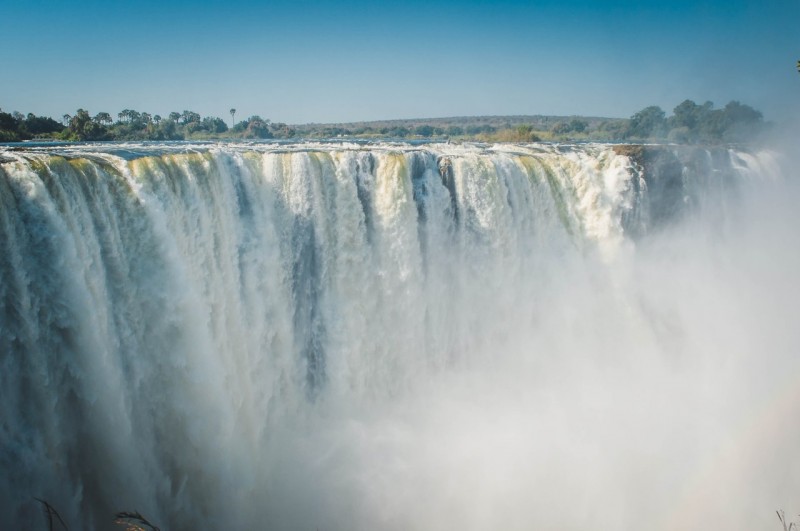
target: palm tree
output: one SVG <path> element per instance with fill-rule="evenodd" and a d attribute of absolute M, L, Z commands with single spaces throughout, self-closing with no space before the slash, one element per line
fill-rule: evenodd
<path fill-rule="evenodd" d="M 229 112 L 230 112 L 232 119 L 232 127 L 235 126 L 235 116 L 236 110 L 235 108 L 231 108 Z"/>
<path fill-rule="evenodd" d="M 180 116 L 183 124 L 186 124 L 194 122 L 198 122 L 201 120 L 201 116 L 197 113 L 189 110 L 184 110 Z"/>
<path fill-rule="evenodd" d="M 100 112 L 94 117 L 94 121 L 95 121 L 102 124 L 108 124 L 112 123 L 112 119 L 109 113 L 105 112 Z"/>

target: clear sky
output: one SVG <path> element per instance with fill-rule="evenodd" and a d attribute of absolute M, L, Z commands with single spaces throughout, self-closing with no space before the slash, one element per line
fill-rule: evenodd
<path fill-rule="evenodd" d="M 701 103 L 709 99 L 719 107 L 735 99 L 761 110 L 769 120 L 781 121 L 800 112 L 800 75 L 794 66 L 800 57 L 800 0 L 723 1 L 579 0 L 516 1 L 506 0 L 322 1 L 174 0 L 0 0 L 0 109 L 59 117 L 80 107 L 115 114 L 124 108 L 164 115 L 185 109 L 229 119 L 228 109 L 237 108 L 237 119 L 252 115 L 290 123 L 323 122 L 472 115 L 548 114 L 626 117 L 647 105 L 658 104 L 668 112 L 687 97 Z"/>

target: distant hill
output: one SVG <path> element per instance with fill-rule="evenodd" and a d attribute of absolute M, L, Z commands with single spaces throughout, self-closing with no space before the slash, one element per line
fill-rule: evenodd
<path fill-rule="evenodd" d="M 554 115 L 505 115 L 501 116 L 467 116 L 427 118 L 394 119 L 350 122 L 314 123 L 291 125 L 296 131 L 312 130 L 322 127 L 371 128 L 375 129 L 389 127 L 415 127 L 419 125 L 428 125 L 442 127 L 453 126 L 490 125 L 496 127 L 510 127 L 523 124 L 528 124 L 536 126 L 548 127 L 555 123 L 575 119 L 583 120 L 592 124 L 597 124 L 607 121 L 624 120 L 617 118 L 572 115 L 568 116 Z"/>
<path fill-rule="evenodd" d="M 382 137 L 405 138 L 448 138 L 485 141 L 529 141 L 563 139 L 584 140 L 610 140 L 618 136 L 627 121 L 623 119 L 590 116 L 528 115 L 513 115 L 509 116 L 468 116 L 400 119 L 333 123 L 313 123 L 293 125 L 292 128 L 297 136 L 308 138 L 354 137 L 363 138 Z"/>

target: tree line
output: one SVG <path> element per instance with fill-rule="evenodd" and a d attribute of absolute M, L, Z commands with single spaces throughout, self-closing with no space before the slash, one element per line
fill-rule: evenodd
<path fill-rule="evenodd" d="M 417 139 L 446 139 L 494 142 L 571 141 L 624 142 L 670 142 L 686 144 L 713 144 L 746 142 L 754 140 L 768 127 L 759 111 L 734 100 L 716 110 L 712 101 L 699 105 L 687 99 L 673 109 L 673 114 L 669 116 L 658 106 L 649 106 L 635 113 L 629 118 L 551 117 L 543 116 L 513 117 L 466 117 L 349 124 L 310 124 L 297 126 L 298 134 L 307 138 L 326 138 L 343 137 Z M 489 118 L 493 123 L 485 123 Z"/>
<path fill-rule="evenodd" d="M 643 141 L 712 144 L 746 142 L 754 139 L 767 128 L 760 111 L 734 100 L 718 110 L 711 101 L 700 105 L 688 99 L 675 107 L 669 117 L 659 106 L 649 106 L 635 113 L 628 119 L 571 117 L 487 117 L 398 121 L 351 124 L 309 124 L 301 126 L 291 126 L 255 116 L 235 122 L 236 109 L 230 109 L 232 127 L 219 117 L 203 117 L 194 111 L 172 112 L 165 117 L 128 109 L 118 112 L 116 119 L 106 112 L 92 114 L 84 109 L 78 109 L 74 115 L 64 114 L 59 121 L 47 117 L 0 111 L 0 143 L 40 138 L 71 141 L 136 140 L 270 139 L 290 138 L 300 135 L 306 138 L 333 138 L 337 137 L 472 140 L 492 142 L 573 141 L 639 142 Z"/>
<path fill-rule="evenodd" d="M 194 111 L 172 112 L 165 117 L 155 114 L 126 109 L 117 114 L 116 120 L 106 111 L 93 115 L 86 109 L 78 109 L 73 115 L 63 114 L 60 122 L 48 117 L 36 116 L 30 112 L 27 116 L 15 111 L 11 113 L 0 111 L 0 142 L 11 142 L 34 139 L 74 141 L 176 140 L 226 138 L 265 139 L 294 137 L 294 129 L 283 123 L 275 123 L 256 115 L 237 123 L 233 122 L 235 108 L 231 113 L 233 127 L 229 127 L 223 119 L 209 116 L 203 117 Z"/>
<path fill-rule="evenodd" d="M 749 106 L 733 100 L 720 109 L 715 109 L 713 103 L 708 101 L 701 105 L 687 99 L 674 108 L 671 116 L 667 117 L 665 112 L 659 106 L 649 106 L 634 114 L 621 130 L 623 138 L 639 140 L 665 140 L 678 143 L 716 143 L 745 142 L 751 140 L 765 129 L 762 113 Z"/>

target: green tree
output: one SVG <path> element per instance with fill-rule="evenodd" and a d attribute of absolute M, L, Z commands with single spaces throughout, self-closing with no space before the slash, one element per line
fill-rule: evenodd
<path fill-rule="evenodd" d="M 565 122 L 561 121 L 553 124 L 551 128 L 551 132 L 556 135 L 563 135 L 568 134 L 571 130 L 569 124 Z"/>
<path fill-rule="evenodd" d="M 18 127 L 18 122 L 11 113 L 0 112 L 0 129 L 8 131 L 16 131 Z"/>
<path fill-rule="evenodd" d="M 184 125 L 194 122 L 201 122 L 201 117 L 198 113 L 188 110 L 184 110 L 181 114 L 181 120 Z"/>
<path fill-rule="evenodd" d="M 263 139 L 272 138 L 273 136 L 270 130 L 269 124 L 269 120 L 263 120 L 259 115 L 254 115 L 248 119 L 245 133 L 245 137 L 250 138 L 258 138 Z"/>
<path fill-rule="evenodd" d="M 722 120 L 724 125 L 724 129 L 722 139 L 731 142 L 740 142 L 748 140 L 761 131 L 763 124 L 763 117 L 761 113 L 749 106 L 736 101 L 730 101 L 722 111 Z"/>
<path fill-rule="evenodd" d="M 415 127 L 414 132 L 418 135 L 424 137 L 431 137 L 434 132 L 434 128 L 429 125 L 422 125 Z"/>
<path fill-rule="evenodd" d="M 725 106 L 724 111 L 727 120 L 732 123 L 754 124 L 762 121 L 763 117 L 761 113 L 749 106 L 736 101 L 731 101 Z"/>
<path fill-rule="evenodd" d="M 572 132 L 581 133 L 585 132 L 588 127 L 588 123 L 586 121 L 582 120 L 576 118 L 571 120 L 569 124 L 570 130 Z"/>
<path fill-rule="evenodd" d="M 267 120 L 268 125 L 271 137 L 284 138 L 292 138 L 295 134 L 295 130 L 290 127 L 284 123 L 269 123 L 269 120 Z M 350 132 L 346 129 L 341 129 L 345 134 Z"/>
<path fill-rule="evenodd" d="M 235 122 L 235 118 L 236 110 L 235 108 L 231 108 L 229 111 L 232 121 L 232 127 L 234 126 Z"/>
<path fill-rule="evenodd" d="M 531 142 L 540 140 L 539 137 L 534 134 L 534 130 L 532 125 L 528 124 L 519 124 L 514 130 L 514 140 L 518 142 Z"/>
<path fill-rule="evenodd" d="M 634 114 L 630 119 L 626 133 L 626 137 L 645 139 L 650 138 L 663 136 L 666 126 L 666 121 L 665 112 L 658 106 L 649 106 Z"/>
<path fill-rule="evenodd" d="M 13 114 L 0 111 L 0 141 L 7 142 L 19 141 L 20 140 L 25 139 L 26 135 L 20 130 L 20 124 Z"/>
<path fill-rule="evenodd" d="M 669 123 L 672 128 L 685 127 L 691 130 L 695 129 L 698 123 L 702 118 L 704 107 L 698 106 L 694 101 L 687 99 L 673 109 L 673 116 L 670 118 Z"/>
<path fill-rule="evenodd" d="M 600 123 L 597 129 L 600 136 L 604 139 L 613 141 L 617 141 L 624 138 L 627 128 L 628 120 L 624 119 L 614 119 L 610 120 L 606 120 Z"/>
<path fill-rule="evenodd" d="M 29 135 L 39 136 L 42 135 L 48 135 L 61 132 L 64 128 L 62 124 L 48 117 L 40 116 L 36 116 L 32 113 L 29 113 L 26 118 L 25 121 L 20 124 L 22 130 Z"/>
<path fill-rule="evenodd" d="M 205 117 L 199 124 L 203 130 L 213 134 L 217 134 L 225 132 L 228 130 L 227 124 L 221 118 L 215 117 Z"/>
<path fill-rule="evenodd" d="M 100 112 L 93 117 L 94 121 L 101 124 L 106 125 L 110 125 L 113 121 L 113 120 L 110 114 L 106 112 Z"/>
<path fill-rule="evenodd" d="M 70 119 L 69 130 L 78 140 L 85 140 L 85 135 L 84 130 L 88 124 L 92 122 L 89 112 L 81 108 L 76 111 L 75 115 Z"/>
<path fill-rule="evenodd" d="M 180 131 L 176 122 L 170 119 L 166 120 L 161 120 L 157 127 L 151 133 L 150 139 L 155 140 L 183 140 L 185 135 Z"/>
<path fill-rule="evenodd" d="M 71 139 L 83 141 L 90 140 L 102 140 L 107 138 L 107 131 L 105 127 L 97 122 L 93 121 L 88 111 L 83 109 L 78 109 L 73 117 L 71 118 L 68 131 Z"/>

